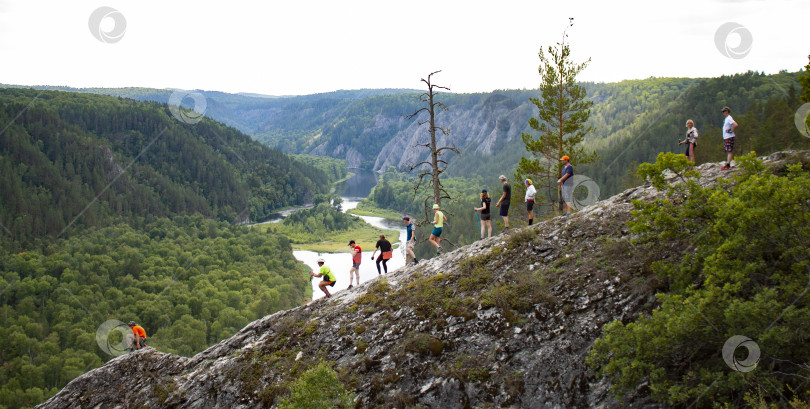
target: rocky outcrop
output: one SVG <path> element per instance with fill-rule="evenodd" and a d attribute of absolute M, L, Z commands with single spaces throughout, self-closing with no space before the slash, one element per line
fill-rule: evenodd
<path fill-rule="evenodd" d="M 442 112 L 436 116 L 437 125 L 449 131 L 448 136 L 437 131 L 437 146 L 453 146 L 464 152 L 475 152 L 491 154 L 496 144 L 514 141 L 526 130 L 528 121 L 532 113 L 532 105 L 528 102 L 519 105 L 511 99 L 503 95 L 493 94 L 481 103 L 473 106 L 456 105 L 447 111 Z M 387 142 L 377 156 L 373 168 L 377 170 L 384 170 L 389 166 L 408 168 L 428 157 L 429 152 L 426 148 L 418 147 L 417 143 L 425 143 L 429 140 L 428 125 L 425 123 L 429 117 L 426 113 L 422 113 L 403 129 L 388 137 Z"/>
<path fill-rule="evenodd" d="M 614 320 L 629 321 L 655 307 L 654 292 L 661 285 L 648 268 L 653 261 L 675 259 L 687 249 L 665 244 L 655 254 L 634 247 L 625 224 L 631 217 L 632 199 L 649 200 L 661 194 L 651 187 L 645 185 L 628 190 L 567 217 L 561 217 L 462 247 L 445 255 L 400 269 L 388 276 L 287 311 L 283 311 L 255 321 L 230 338 L 189 359 L 146 349 L 113 359 L 104 365 L 77 378 L 39 408 L 173 407 L 194 408 L 251 408 L 274 407 L 297 375 L 321 360 L 333 363 L 343 383 L 356 394 L 357 407 L 403 408 L 408 407 L 445 408 L 495 407 L 552 408 L 657 408 L 661 405 L 650 401 L 642 387 L 622 403 L 611 398 L 609 381 L 596 377 L 583 361 L 605 324 Z M 788 161 L 810 162 L 808 152 L 774 154 L 765 161 L 778 173 Z M 711 184 L 724 175 L 719 164 L 701 164 L 702 183 Z"/>

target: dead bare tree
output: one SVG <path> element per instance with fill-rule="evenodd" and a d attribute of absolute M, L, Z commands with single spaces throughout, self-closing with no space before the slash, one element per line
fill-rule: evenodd
<path fill-rule="evenodd" d="M 461 155 L 457 148 L 449 146 L 437 146 L 436 137 L 436 130 L 441 131 L 443 135 L 448 136 L 450 131 L 437 125 L 435 120 L 436 110 L 446 111 L 447 107 L 443 103 L 436 101 L 437 89 L 450 90 L 449 88 L 437 85 L 432 83 L 432 76 L 442 71 L 436 71 L 429 74 L 427 79 L 421 79 L 427 86 L 428 91 L 421 94 L 418 99 L 426 105 L 406 117 L 410 120 L 423 112 L 427 112 L 429 116 L 428 120 L 418 122 L 419 125 L 429 124 L 430 141 L 423 143 L 418 143 L 413 147 L 422 146 L 430 149 L 430 156 L 425 160 L 411 166 L 409 172 L 428 164 L 426 169 L 421 171 L 418 176 L 418 181 L 414 188 L 414 198 L 418 193 L 418 191 L 426 177 L 429 176 L 428 181 L 433 191 L 433 202 L 441 206 L 441 199 L 452 199 L 441 183 L 440 175 L 446 170 L 447 162 L 441 158 L 445 151 L 451 151 Z M 432 197 L 426 196 L 423 204 L 425 215 L 425 221 L 417 224 L 423 224 L 430 220 L 428 208 L 428 200 Z"/>

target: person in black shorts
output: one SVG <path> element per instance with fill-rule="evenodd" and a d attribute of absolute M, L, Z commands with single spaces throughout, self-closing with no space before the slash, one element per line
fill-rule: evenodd
<path fill-rule="evenodd" d="M 504 222 L 504 230 L 509 229 L 508 213 L 511 201 L 511 187 L 507 180 L 506 175 L 500 175 L 499 179 L 503 185 L 503 194 L 495 206 L 501 208 L 499 213 L 502 218 Z"/>
<path fill-rule="evenodd" d="M 486 189 L 483 189 L 480 197 L 481 203 L 481 208 L 473 208 L 477 211 L 481 211 L 480 217 L 481 223 L 481 239 L 485 238 L 484 237 L 485 229 L 488 228 L 488 237 L 491 237 L 492 233 L 491 220 L 490 207 L 491 209 L 491 200 Z"/>
<path fill-rule="evenodd" d="M 316 262 L 320 268 L 319 272 L 315 273 L 312 271 L 309 273 L 311 277 L 323 277 L 323 281 L 320 282 L 318 286 L 324 293 L 327 298 L 331 297 L 330 293 L 326 287 L 329 286 L 334 287 L 336 282 L 336 278 L 334 274 L 329 267 L 324 265 L 325 261 L 322 257 Z"/>
<path fill-rule="evenodd" d="M 378 240 L 374 251 L 371 257 L 373 261 L 378 249 L 381 253 L 376 262 L 376 266 L 378 271 L 378 275 L 382 274 L 380 264 L 382 262 L 384 270 L 387 275 L 387 261 L 392 258 L 392 246 L 390 242 L 385 238 L 385 235 L 380 235 Z"/>

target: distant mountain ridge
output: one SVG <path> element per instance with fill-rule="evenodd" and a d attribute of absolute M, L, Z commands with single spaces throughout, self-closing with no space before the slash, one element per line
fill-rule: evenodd
<path fill-rule="evenodd" d="M 311 166 L 294 160 L 282 152 L 261 145 L 243 133 L 206 118 L 192 126 L 175 118 L 165 105 L 84 93 L 7 88 L 0 90 L 0 122 L 8 125 L 0 135 L 0 221 L 16 242 L 58 236 L 77 226 L 103 226 L 115 219 L 133 220 L 137 218 L 199 213 L 204 216 L 235 222 L 261 219 L 277 208 L 305 203 L 318 193 L 327 192 L 330 180 L 325 173 Z"/>
<path fill-rule="evenodd" d="M 291 97 L 257 97 L 202 91 L 208 102 L 206 115 L 241 130 L 263 143 L 289 153 L 304 153 L 345 159 L 350 167 L 384 170 L 388 167 L 406 168 L 425 159 L 429 151 L 416 145 L 427 137 L 427 125 L 417 125 L 426 117 L 405 118 L 422 106 L 418 100 L 419 90 L 382 89 L 343 91 Z M 689 118 L 694 119 L 699 129 L 710 130 L 720 122 L 719 108 L 725 105 L 733 106 L 735 118 L 746 113 L 752 104 L 765 102 L 771 98 L 789 99 L 790 90 L 796 88 L 799 72 L 768 75 L 749 71 L 743 74 L 704 79 L 676 78 L 653 78 L 612 83 L 584 83 L 588 98 L 594 102 L 589 123 L 595 130 L 585 138 L 586 149 L 596 150 L 601 156 L 596 163 L 578 168 L 597 182 L 605 194 L 614 193 L 627 186 L 628 169 L 634 164 L 653 160 L 658 152 L 677 150 L 677 140 L 683 132 L 683 123 Z M 450 131 L 448 136 L 440 135 L 439 143 L 457 147 L 462 153 L 461 159 L 450 154 L 448 174 L 453 176 L 474 175 L 489 177 L 493 174 L 511 174 L 515 165 L 526 152 L 520 137 L 522 132 L 529 132 L 528 119 L 536 115 L 536 108 L 528 99 L 539 96 L 538 90 L 497 90 L 492 92 L 467 94 L 439 93 L 437 99 L 449 108 L 437 114 L 437 123 Z M 170 90 L 130 89 L 88 89 L 84 91 L 138 99 L 167 101 Z M 788 144 L 765 149 L 802 148 Z M 705 157 L 700 160 L 720 160 L 715 151 L 711 157 Z M 707 154 L 701 145 L 699 155 Z"/>
<path fill-rule="evenodd" d="M 160 89 L 136 87 L 110 88 L 80 88 L 65 86 L 24 86 L 0 83 L 0 88 L 28 88 L 40 90 L 52 90 L 98 94 L 133 99 L 140 101 L 150 101 L 167 104 L 171 95 L 175 92 L 202 94 L 206 99 L 207 105 L 205 115 L 250 135 L 256 135 L 262 126 L 260 122 L 261 117 L 254 115 L 255 111 L 272 110 L 302 101 L 321 100 L 355 100 L 380 95 L 418 92 L 418 90 L 404 89 L 371 89 L 343 90 L 305 95 L 290 95 L 278 96 L 244 92 L 235 94 L 217 91 L 169 89 Z"/>

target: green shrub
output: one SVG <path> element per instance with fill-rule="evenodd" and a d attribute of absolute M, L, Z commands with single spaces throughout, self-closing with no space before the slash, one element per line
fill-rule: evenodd
<path fill-rule="evenodd" d="M 278 409 L 315 409 L 354 408 L 354 394 L 345 390 L 336 373 L 328 364 L 322 361 L 316 366 L 304 372 L 292 385 L 290 397 L 282 400 Z"/>
<path fill-rule="evenodd" d="M 668 291 L 657 296 L 661 307 L 631 323 L 613 322 L 605 326 L 588 357 L 588 364 L 613 381 L 615 393 L 620 396 L 648 381 L 653 398 L 677 407 L 738 407 L 748 393 L 755 391 L 763 404 L 779 403 L 779 408 L 790 403 L 784 397 L 791 390 L 800 390 L 810 373 L 807 363 L 810 358 L 810 310 L 807 297 L 810 262 L 810 175 L 798 165 L 789 166 L 786 175 L 772 175 L 752 154 L 738 158 L 741 170 L 734 180 L 712 188 L 701 187 L 689 174 L 685 158 L 663 153 L 655 165 L 646 164 L 640 167 L 639 175 L 653 181 L 667 196 L 651 203 L 636 203 L 635 221 L 629 223 L 631 230 L 641 236 L 640 242 L 668 246 L 674 241 L 685 241 L 695 250 L 678 262 L 655 262 L 651 268 L 663 280 Z M 737 372 L 726 365 L 721 353 L 727 340 L 733 335 L 743 335 L 753 340 L 762 354 L 758 365 L 751 372 Z M 666 168 L 676 172 L 681 183 L 676 186 L 667 186 L 660 175 Z"/>

